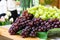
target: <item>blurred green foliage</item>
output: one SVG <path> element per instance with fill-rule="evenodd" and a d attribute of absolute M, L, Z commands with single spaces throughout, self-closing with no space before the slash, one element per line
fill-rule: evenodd
<path fill-rule="evenodd" d="M 0 21 L 0 26 L 9 25 L 13 22 L 8 21 L 10 20 L 5 20 L 4 22 Z"/>
<path fill-rule="evenodd" d="M 45 4 L 50 4 L 55 0 L 44 0 L 45 2 Z"/>
<path fill-rule="evenodd" d="M 31 7 L 33 2 L 33 0 L 20 0 L 20 6 L 24 9 L 22 10 L 26 10 L 26 9 Z"/>

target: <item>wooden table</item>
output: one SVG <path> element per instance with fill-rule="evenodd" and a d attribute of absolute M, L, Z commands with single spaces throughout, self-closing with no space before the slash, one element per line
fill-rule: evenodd
<path fill-rule="evenodd" d="M 0 27 L 0 40 L 41 40 L 38 38 L 23 38 L 19 35 L 11 35 L 8 33 L 8 29 L 6 28 Z"/>

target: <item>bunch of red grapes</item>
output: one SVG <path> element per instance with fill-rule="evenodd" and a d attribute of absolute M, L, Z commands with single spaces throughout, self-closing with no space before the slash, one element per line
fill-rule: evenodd
<path fill-rule="evenodd" d="M 60 28 L 60 20 L 59 19 L 55 19 L 51 20 L 53 19 L 44 20 L 40 18 L 34 18 L 34 16 L 33 15 L 28 13 L 28 11 L 24 11 L 22 15 L 22 17 L 18 17 L 12 25 L 10 29 L 9 28 L 9 33 L 12 35 L 16 35 L 16 33 L 20 30 L 21 30 L 23 31 L 19 34 L 23 37 L 36 37 L 37 36 L 37 32 L 46 32 L 51 29 L 54 28 Z"/>

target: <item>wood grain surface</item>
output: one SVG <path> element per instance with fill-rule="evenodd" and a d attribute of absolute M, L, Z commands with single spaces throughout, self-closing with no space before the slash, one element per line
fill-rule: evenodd
<path fill-rule="evenodd" d="M 23 38 L 19 35 L 11 35 L 8 33 L 8 29 L 0 27 L 0 40 L 41 40 L 38 38 Z"/>

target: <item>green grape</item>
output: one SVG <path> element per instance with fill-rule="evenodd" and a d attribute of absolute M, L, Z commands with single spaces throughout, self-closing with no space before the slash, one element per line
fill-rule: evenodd
<path fill-rule="evenodd" d="M 49 10 L 46 6 L 45 8 L 42 8 L 42 10 L 47 12 Z"/>
<path fill-rule="evenodd" d="M 41 4 L 38 8 L 42 9 L 46 7 L 43 6 Z"/>
<path fill-rule="evenodd" d="M 44 14 L 42 9 L 39 9 L 38 11 L 39 15 L 43 15 Z"/>
<path fill-rule="evenodd" d="M 33 7 L 28 9 L 29 10 L 37 10 L 39 8 L 36 6 Z"/>
<path fill-rule="evenodd" d="M 50 18 L 51 19 L 56 18 L 60 19 L 60 9 L 58 9 L 58 8 L 54 6 L 55 7 L 46 7 L 42 5 L 38 5 L 40 6 L 35 6 L 31 8 L 28 9 L 28 12 L 34 15 L 34 17 L 39 18 L 39 17 L 43 19 L 49 19 Z"/>
<path fill-rule="evenodd" d="M 34 17 L 38 18 L 39 16 L 38 12 L 37 10 Z"/>
<path fill-rule="evenodd" d="M 57 16 L 58 19 L 60 19 L 60 16 Z"/>
<path fill-rule="evenodd" d="M 52 16 L 48 15 L 47 14 L 47 18 L 50 18 Z"/>
<path fill-rule="evenodd" d="M 43 19 L 45 19 L 43 20 L 47 19 L 46 14 L 43 15 L 39 17 Z"/>
<path fill-rule="evenodd" d="M 48 19 L 44 16 L 40 16 L 40 18 L 44 19 L 42 20 Z"/>
<path fill-rule="evenodd" d="M 56 18 L 59 14 L 57 13 L 55 13 Z"/>
<path fill-rule="evenodd" d="M 32 11 L 28 11 L 29 13 L 34 15 L 35 13 L 35 11 L 33 9 Z"/>

